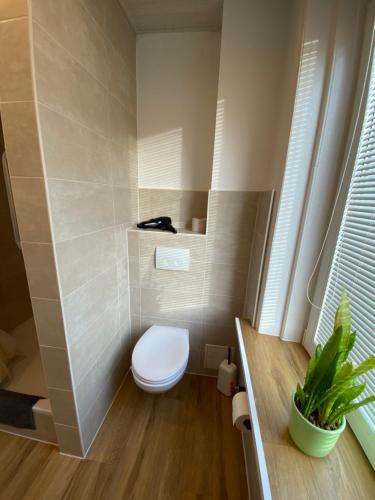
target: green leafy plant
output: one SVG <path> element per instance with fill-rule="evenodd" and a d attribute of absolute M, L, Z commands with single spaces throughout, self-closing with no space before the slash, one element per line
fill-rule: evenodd
<path fill-rule="evenodd" d="M 297 407 L 304 417 L 317 426 L 326 429 L 335 429 L 340 425 L 344 416 L 360 407 L 375 401 L 374 395 L 359 401 L 355 401 L 365 389 L 366 383 L 358 383 L 358 377 L 375 368 L 375 356 L 371 356 L 358 366 L 354 366 L 352 362 L 346 360 L 356 341 L 356 333 L 351 331 L 351 318 L 348 294 L 344 290 L 336 313 L 333 333 L 324 346 L 318 345 L 308 365 L 303 388 L 298 383 L 295 398 Z"/>

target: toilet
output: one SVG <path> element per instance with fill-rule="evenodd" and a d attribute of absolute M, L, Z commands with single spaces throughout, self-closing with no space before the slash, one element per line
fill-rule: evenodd
<path fill-rule="evenodd" d="M 181 328 L 154 325 L 150 327 L 142 336 L 135 345 L 132 355 L 132 371 L 134 380 L 137 386 L 149 393 L 161 393 L 167 391 L 177 384 L 184 375 L 187 365 L 189 357 L 189 330 Z"/>

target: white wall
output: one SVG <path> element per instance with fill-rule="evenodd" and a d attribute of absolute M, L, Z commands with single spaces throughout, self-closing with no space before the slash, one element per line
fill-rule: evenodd
<path fill-rule="evenodd" d="M 210 189 L 215 125 L 220 49 L 220 33 L 206 32 L 186 33 L 165 33 L 141 35 L 137 37 L 137 102 L 138 124 L 139 188 L 163 188 L 201 190 Z"/>
<path fill-rule="evenodd" d="M 265 190 L 275 188 L 280 177 L 277 171 L 285 165 L 279 161 L 276 166 L 275 146 L 281 101 L 280 96 L 280 89 L 283 85 L 286 58 L 288 47 L 289 27 L 293 2 L 288 0 L 235 0 L 224 0 L 217 120 L 212 188 L 218 190 Z"/>

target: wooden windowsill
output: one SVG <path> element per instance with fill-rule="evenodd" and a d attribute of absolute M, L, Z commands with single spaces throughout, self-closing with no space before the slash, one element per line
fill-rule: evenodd
<path fill-rule="evenodd" d="M 303 382 L 308 359 L 308 355 L 301 344 L 283 341 L 276 337 L 259 334 L 252 328 L 247 320 L 240 320 L 238 331 L 241 358 L 245 377 L 248 381 L 248 394 L 250 400 L 254 395 L 256 411 L 255 420 L 259 421 L 260 437 L 263 450 L 257 450 L 258 456 L 264 455 L 268 478 L 263 482 L 270 491 L 273 499 L 327 499 L 332 500 L 337 499 L 373 499 L 375 494 L 375 474 L 349 426 L 345 430 L 334 450 L 330 455 L 322 459 L 308 457 L 297 449 L 288 434 L 288 424 L 291 395 L 298 381 Z M 252 412 L 252 404 L 249 400 L 250 412 Z"/>

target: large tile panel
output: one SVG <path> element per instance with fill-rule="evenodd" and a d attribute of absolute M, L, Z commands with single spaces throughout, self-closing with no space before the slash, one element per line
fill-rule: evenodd
<path fill-rule="evenodd" d="M 109 141 L 86 127 L 50 109 L 43 105 L 39 105 L 40 120 L 43 139 L 45 162 L 48 178 L 106 183 L 111 183 L 111 171 L 109 167 L 111 148 Z"/>
<path fill-rule="evenodd" d="M 14 102 L 0 104 L 0 109 L 7 154 L 8 164 L 11 176 L 38 177 L 43 177 L 43 172 L 40 153 L 34 102 Z"/>
<path fill-rule="evenodd" d="M 61 289 L 63 296 L 67 295 L 110 267 L 115 265 L 116 259 L 115 234 L 115 227 L 110 227 L 99 231 L 61 242 L 56 244 L 56 252 L 59 268 Z"/>
<path fill-rule="evenodd" d="M 59 45 L 38 25 L 34 22 L 35 62 L 35 70 L 38 100 L 42 103 L 47 105 L 56 111 L 72 119 L 105 136 L 108 130 L 107 116 L 108 96 L 103 86 L 96 80 L 63 48 Z"/>
<path fill-rule="evenodd" d="M 27 18 L 21 18 L 12 21 L 0 23 L 0 75 L 2 75 L 0 79 L 0 101 L 24 101 L 33 99 L 31 80 L 31 73 L 29 43 L 28 22 Z"/>
<path fill-rule="evenodd" d="M 114 224 L 113 201 L 113 194 L 112 187 L 108 185 L 83 182 L 78 182 L 58 180 L 48 180 L 54 237 L 57 242 L 100 230 L 110 226 Z"/>
<path fill-rule="evenodd" d="M 27 15 L 27 0 L 2 0 L 0 3 L 0 20 L 5 20 L 19 17 Z"/>

